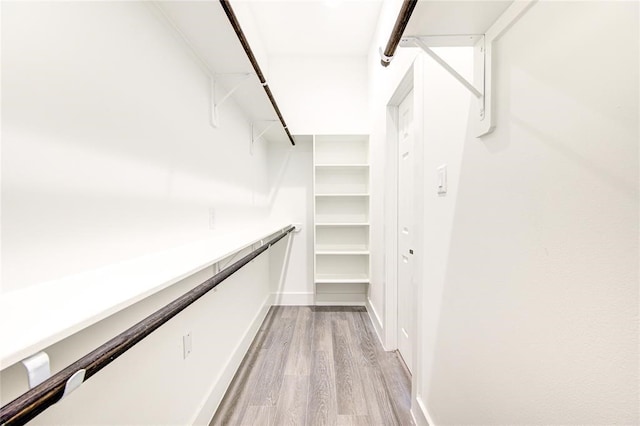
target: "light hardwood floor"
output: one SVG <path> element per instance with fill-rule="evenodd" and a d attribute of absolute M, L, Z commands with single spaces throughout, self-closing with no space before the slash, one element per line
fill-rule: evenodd
<path fill-rule="evenodd" d="M 211 424 L 217 425 L 412 425 L 410 413 L 410 377 L 397 353 L 384 351 L 376 336 L 364 307 L 357 307 L 273 306 L 270 311 L 237 372 Z"/>

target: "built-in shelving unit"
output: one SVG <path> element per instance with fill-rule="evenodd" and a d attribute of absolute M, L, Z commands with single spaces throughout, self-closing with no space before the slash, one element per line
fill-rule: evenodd
<path fill-rule="evenodd" d="M 368 135 L 332 136 L 314 136 L 314 279 L 316 304 L 363 304 L 366 299 L 366 293 L 370 275 L 369 229 L 370 194 L 369 181 L 369 150 Z"/>

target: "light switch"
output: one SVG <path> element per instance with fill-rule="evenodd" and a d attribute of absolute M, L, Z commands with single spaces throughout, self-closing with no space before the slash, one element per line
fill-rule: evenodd
<path fill-rule="evenodd" d="M 447 166 L 446 164 L 437 168 L 437 191 L 439 195 L 446 195 L 447 191 Z"/>

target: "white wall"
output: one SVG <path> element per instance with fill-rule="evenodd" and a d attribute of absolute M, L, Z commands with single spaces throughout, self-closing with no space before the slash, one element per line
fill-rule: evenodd
<path fill-rule="evenodd" d="M 497 131 L 480 141 L 467 137 L 456 207 L 431 381 L 424 384 L 430 398 L 426 401 L 437 423 L 638 424 L 638 162 L 638 3 L 579 3 L 537 3 L 497 44 Z"/>
<path fill-rule="evenodd" d="M 334 56 L 279 55 L 269 57 L 270 70 L 269 83 L 292 133 L 297 134 L 368 134 L 367 61 L 367 57 Z"/>
<path fill-rule="evenodd" d="M 313 237 L 314 233 L 313 204 L 313 148 L 312 137 L 296 136 L 296 147 L 273 142 L 269 147 L 269 176 L 271 191 L 270 195 L 271 215 L 275 218 L 286 218 L 286 222 L 300 224 L 300 232 L 295 233 L 290 245 L 288 262 L 283 263 L 286 245 L 282 244 L 273 248 L 271 257 L 272 291 L 276 294 L 275 303 L 281 305 L 310 305 L 314 303 L 313 264 Z M 283 264 L 285 264 L 285 274 L 281 273 Z"/>
<path fill-rule="evenodd" d="M 221 128 L 215 129 L 209 125 L 209 79 L 195 64 L 189 53 L 148 3 L 68 3 L 24 4 L 4 2 L 2 20 L 2 289 L 6 291 L 130 258 L 205 236 L 209 229 L 209 208 L 213 208 L 218 228 L 268 215 L 268 187 L 264 146 L 249 156 L 249 125 L 231 102 L 222 107 Z"/>
<path fill-rule="evenodd" d="M 638 4 L 634 2 L 539 2 L 507 32 L 494 48 L 494 79 L 497 128 L 493 134 L 477 140 L 468 127 L 446 128 L 464 116 L 444 117 L 443 102 L 459 95 L 454 91 L 442 93 L 437 69 L 425 58 L 424 145 L 424 255 L 419 322 L 419 365 L 414 380 L 413 411 L 437 424 L 638 424 L 638 148 L 639 142 L 638 115 Z M 443 198 L 436 196 L 434 168 L 443 163 L 449 164 L 449 195 Z M 376 78 L 397 82 L 402 70 L 384 78 L 372 51 L 372 88 Z M 381 117 L 386 100 L 372 89 L 373 117 Z M 372 286 L 371 299 L 377 310 L 385 288 Z M 378 126 L 371 137 L 379 145 L 384 131 Z M 385 275 L 377 271 L 375 282 Z"/>
<path fill-rule="evenodd" d="M 225 230 L 270 217 L 267 147 L 259 144 L 249 155 L 249 122 L 231 100 L 221 110 L 220 129 L 210 127 L 209 79 L 180 40 L 148 2 L 2 2 L 2 292 L 6 292 L 157 251 L 209 235 L 209 209 L 214 208 L 216 230 Z M 78 391 L 40 416 L 33 424 L 207 424 L 271 302 L 268 255 L 262 255 L 220 286 L 217 291 L 204 297 L 84 384 Z M 208 268 L 167 289 L 46 349 L 52 360 L 52 371 L 57 371 L 210 276 L 213 272 Z M 28 389 L 23 366 L 16 364 L 2 371 L 0 377 L 2 405 Z M 193 337 L 193 353 L 185 360 L 182 356 L 182 336 L 190 331 Z"/>
<path fill-rule="evenodd" d="M 208 424 L 271 303 L 268 280 L 263 278 L 269 274 L 269 255 L 263 254 L 171 320 L 88 380 L 68 397 L 48 409 L 29 424 L 38 425 L 64 424 L 69 425 L 109 425 Z M 60 342 L 45 349 L 51 359 L 52 372 L 59 371 L 135 323 L 168 303 L 211 276 L 213 272 L 208 268 Z M 28 390 L 25 368 L 20 364 L 15 364 L 0 373 L 0 400 L 3 405 Z M 183 359 L 183 335 L 189 332 L 192 337 L 192 354 Z M 282 241 L 273 248 L 283 245 Z"/>

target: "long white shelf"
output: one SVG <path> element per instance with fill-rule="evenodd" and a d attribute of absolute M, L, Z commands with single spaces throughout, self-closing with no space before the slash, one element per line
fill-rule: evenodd
<path fill-rule="evenodd" d="M 251 122 L 270 120 L 278 122 L 278 117 L 269 100 L 252 66 L 219 2 L 205 1 L 155 1 L 151 3 L 156 6 L 172 28 L 183 41 L 186 48 L 192 52 L 212 79 L 216 79 L 219 93 L 215 96 L 221 98 L 235 87 L 232 97 L 234 102 L 244 110 Z M 261 137 L 269 141 L 281 141 L 289 145 L 288 138 L 282 126 L 278 124 L 268 129 Z M 248 79 L 243 83 L 240 74 L 248 74 Z M 223 120 L 219 124 L 223 129 L 226 124 Z M 220 108 L 225 108 L 224 103 Z"/>
<path fill-rule="evenodd" d="M 472 1 L 418 1 L 404 32 L 404 36 L 429 36 L 485 34 L 488 29 L 513 2 L 513 0 L 495 0 L 486 2 Z"/>
<path fill-rule="evenodd" d="M 45 282 L 19 290 L 0 294 L 0 370 L 5 368 L 162 290 L 242 249 L 283 230 L 289 224 L 271 222 L 248 227 L 215 232 L 210 237 L 190 244 L 53 281 Z"/>

